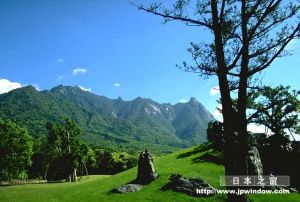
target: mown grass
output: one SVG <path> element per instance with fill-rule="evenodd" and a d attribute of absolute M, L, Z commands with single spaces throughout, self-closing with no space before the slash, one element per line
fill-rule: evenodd
<path fill-rule="evenodd" d="M 202 147 L 191 148 L 180 151 L 155 159 L 154 163 L 159 174 L 159 179 L 148 185 L 138 192 L 125 194 L 117 194 L 109 192 L 115 187 L 130 182 L 135 179 L 137 170 L 134 168 L 124 172 L 111 176 L 105 176 L 101 175 L 84 178 L 79 182 L 75 183 L 59 183 L 33 184 L 10 186 L 0 187 L 0 201 L 36 201 L 40 202 L 45 201 L 50 201 L 54 202 L 63 201 L 81 202 L 86 201 L 99 201 L 103 202 L 107 201 L 118 202 L 129 201 L 127 202 L 138 201 L 144 202 L 151 201 L 163 202 L 172 201 L 205 201 L 209 202 L 226 200 L 226 195 L 216 195 L 212 197 L 202 198 L 191 197 L 181 193 L 177 193 L 170 190 L 163 191 L 162 188 L 168 181 L 168 177 L 173 173 L 177 173 L 187 177 L 192 176 L 200 177 L 204 179 L 214 186 L 219 188 L 219 177 L 224 174 L 224 168 L 222 165 L 209 162 L 205 160 L 195 161 L 208 152 L 212 152 L 208 148 Z M 250 197 L 254 201 L 291 201 L 300 201 L 300 194 L 286 194 L 284 195 L 255 195 Z"/>

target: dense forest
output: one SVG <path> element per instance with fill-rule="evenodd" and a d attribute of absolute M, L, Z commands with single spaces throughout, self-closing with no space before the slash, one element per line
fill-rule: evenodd
<path fill-rule="evenodd" d="M 92 174 L 114 174 L 135 166 L 137 162 L 137 156 L 123 152 L 94 147 L 92 148 L 86 143 L 82 141 L 81 132 L 80 128 L 69 118 L 65 118 L 63 124 L 61 125 L 48 122 L 46 128 L 48 132 L 46 136 L 38 139 L 33 139 L 28 133 L 27 129 L 19 126 L 11 121 L 0 120 L 0 134 L 1 138 L 0 143 L 0 162 L 1 170 L 0 181 L 7 181 L 15 179 L 20 180 L 32 179 L 54 181 L 61 180 L 72 181 L 76 181 L 78 176 L 82 176 Z"/>

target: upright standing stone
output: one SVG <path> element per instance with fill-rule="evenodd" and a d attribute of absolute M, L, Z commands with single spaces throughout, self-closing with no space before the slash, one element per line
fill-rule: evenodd
<path fill-rule="evenodd" d="M 258 149 L 255 147 L 251 147 L 249 151 L 248 152 L 248 174 L 251 175 L 256 175 L 260 176 L 263 175 L 263 167 L 259 153 Z"/>
<path fill-rule="evenodd" d="M 140 184 L 147 184 L 153 181 L 157 178 L 157 175 L 154 167 L 152 155 L 146 150 L 140 154 L 138 162 L 138 172 L 136 181 Z"/>

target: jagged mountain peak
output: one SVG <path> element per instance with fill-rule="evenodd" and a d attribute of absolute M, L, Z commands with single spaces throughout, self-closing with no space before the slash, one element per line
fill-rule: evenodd
<path fill-rule="evenodd" d="M 123 97 L 117 96 L 119 97 L 115 100 L 121 101 L 125 101 L 121 98 Z"/>
<path fill-rule="evenodd" d="M 195 97 L 191 97 L 189 101 L 191 103 L 199 103 L 199 102 Z"/>
<path fill-rule="evenodd" d="M 199 107 L 199 105 L 202 109 L 203 105 L 194 97 L 191 97 L 188 103 L 189 105 L 195 107 Z"/>
<path fill-rule="evenodd" d="M 59 85 L 55 87 L 50 90 L 52 92 L 64 94 L 73 93 L 82 93 L 87 92 L 81 88 L 82 87 L 75 85 L 77 86 L 65 86 L 61 84 L 62 85 Z"/>
<path fill-rule="evenodd" d="M 15 120 L 30 129 L 30 133 L 34 136 L 40 136 L 46 134 L 44 123 L 48 121 L 60 122 L 62 117 L 67 116 L 76 121 L 78 125 L 82 128 L 84 136 L 93 141 L 97 140 L 102 142 L 113 141 L 114 145 L 119 145 L 129 141 L 140 141 L 147 144 L 153 144 L 173 146 L 191 146 L 206 141 L 206 133 L 207 123 L 213 119 L 212 116 L 198 100 L 192 97 L 187 103 L 182 103 L 174 105 L 168 104 L 161 104 L 150 99 L 139 97 L 130 101 L 125 101 L 120 97 L 116 99 L 112 99 L 84 91 L 78 86 L 69 86 L 59 85 L 50 90 L 40 91 L 36 91 L 33 86 L 29 86 L 19 89 L 19 91 L 27 91 L 20 96 L 12 90 L 8 96 L 0 95 L 0 107 L 3 112 L 3 118 Z M 36 93 L 27 93 L 32 91 Z"/>

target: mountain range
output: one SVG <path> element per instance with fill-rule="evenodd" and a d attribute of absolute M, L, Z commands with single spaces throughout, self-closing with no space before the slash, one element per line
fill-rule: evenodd
<path fill-rule="evenodd" d="M 139 97 L 130 101 L 124 101 L 122 98 L 112 99 L 94 94 L 77 87 L 59 85 L 50 90 L 38 91 L 34 87 L 30 86 L 23 87 L 0 95 L 0 106 L 1 112 L 0 117 L 11 120 L 22 126 L 26 127 L 31 135 L 36 138 L 43 137 L 48 133 L 45 126 L 48 121 L 59 123 L 62 122 L 64 117 L 68 116 L 78 124 L 82 130 L 82 138 L 90 144 L 119 149 L 127 151 L 135 151 L 147 148 L 160 152 L 169 152 L 181 147 L 186 147 L 202 143 L 206 141 L 206 131 L 208 122 L 214 119 L 207 109 L 198 101 L 193 97 L 186 103 L 178 103 L 174 105 L 167 103 L 161 104 L 150 99 Z"/>

